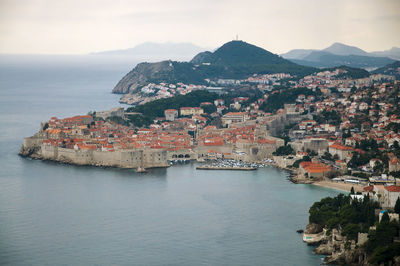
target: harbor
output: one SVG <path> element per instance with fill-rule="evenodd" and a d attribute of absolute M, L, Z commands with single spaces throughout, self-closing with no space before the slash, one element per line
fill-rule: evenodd
<path fill-rule="evenodd" d="M 212 161 L 206 164 L 201 165 L 196 167 L 197 170 L 235 170 L 252 171 L 265 166 L 264 164 L 254 163 L 247 163 L 242 161 L 232 160 L 221 160 L 223 159 L 219 160 Z"/>

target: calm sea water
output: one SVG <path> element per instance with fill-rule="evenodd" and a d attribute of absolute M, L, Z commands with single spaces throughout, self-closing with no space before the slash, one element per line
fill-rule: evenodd
<path fill-rule="evenodd" d="M 295 230 L 306 227 L 309 205 L 323 197 L 337 195 L 337 191 L 306 185 L 296 185 L 289 182 L 285 173 L 272 168 L 266 168 L 250 172 L 220 171 L 195 171 L 195 164 L 190 164 L 155 170 L 145 174 L 138 174 L 130 170 L 108 169 L 62 165 L 20 158 L 16 155 L 25 137 L 37 132 L 40 123 L 54 115 L 61 117 L 86 113 L 91 110 L 102 110 L 117 106 L 119 96 L 110 94 L 112 87 L 135 64 L 131 62 L 105 63 L 82 58 L 69 60 L 65 58 L 23 61 L 23 60 L 0 59 L 0 265 L 7 265 L 320 265 L 321 257 L 312 254 L 312 248 L 304 245 Z"/>

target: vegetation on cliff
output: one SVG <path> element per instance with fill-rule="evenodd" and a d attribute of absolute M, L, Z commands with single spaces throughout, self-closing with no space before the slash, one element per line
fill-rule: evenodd
<path fill-rule="evenodd" d="M 175 109 L 179 110 L 179 108 L 184 107 L 198 107 L 203 102 L 212 102 L 216 99 L 220 97 L 216 94 L 203 90 L 197 90 L 199 91 L 194 91 L 185 95 L 179 95 L 175 97 L 161 99 L 144 104 L 133 107 L 127 109 L 128 112 L 138 112 L 150 118 L 163 117 L 164 115 L 164 110 L 169 109 Z"/>
<path fill-rule="evenodd" d="M 275 92 L 268 97 L 267 101 L 263 103 L 260 107 L 260 110 L 262 110 L 266 112 L 275 112 L 279 109 L 284 107 L 284 104 L 291 103 L 295 103 L 296 100 L 299 95 L 302 94 L 306 96 L 312 95 L 317 96 L 321 95 L 321 92 L 319 90 L 315 91 L 315 92 L 309 89 L 305 88 L 291 88 L 287 87 Z"/>
<path fill-rule="evenodd" d="M 374 211 L 379 208 L 379 204 L 371 200 L 366 196 L 361 200 L 352 200 L 350 196 L 340 194 L 334 198 L 328 197 L 314 203 L 309 210 L 309 222 L 325 227 L 329 231 L 337 228 L 347 240 L 354 240 L 357 242 L 358 233 L 368 233 L 368 241 L 359 248 L 367 253 L 368 262 L 374 264 L 388 263 L 396 257 L 400 255 L 400 244 L 393 241 L 399 234 L 400 225 L 397 220 L 391 221 L 386 211 L 379 223 Z M 376 225 L 376 230 L 370 227 Z"/>
<path fill-rule="evenodd" d="M 250 102 L 254 102 L 260 96 L 260 92 L 256 90 L 249 90 L 241 92 L 234 92 L 227 95 L 220 95 L 203 90 L 196 90 L 198 91 L 193 91 L 185 95 L 179 95 L 175 97 L 161 99 L 157 100 L 133 107 L 128 108 L 126 112 L 136 112 L 141 114 L 139 115 L 129 116 L 130 121 L 134 125 L 139 127 L 143 125 L 146 126 L 150 124 L 157 117 L 164 117 L 164 110 L 169 109 L 174 109 L 178 110 L 182 107 L 198 107 L 203 102 L 209 102 L 213 103 L 214 100 L 222 98 L 227 106 L 232 102 L 234 97 L 242 96 L 250 98 L 246 101 L 242 102 L 242 106 L 247 106 Z M 213 104 L 202 107 L 205 113 L 208 114 L 216 111 L 216 106 Z"/>
<path fill-rule="evenodd" d="M 327 197 L 318 202 L 315 202 L 309 210 L 310 215 L 309 218 L 309 222 L 319 224 L 325 226 L 329 229 L 337 228 L 350 229 L 343 231 L 344 235 L 348 232 L 352 232 L 351 227 L 359 226 L 360 231 L 367 232 L 370 226 L 374 225 L 375 219 L 375 209 L 380 206 L 375 202 L 366 197 L 361 201 L 351 200 L 350 196 L 346 196 L 340 193 L 338 196 L 333 198 Z"/>

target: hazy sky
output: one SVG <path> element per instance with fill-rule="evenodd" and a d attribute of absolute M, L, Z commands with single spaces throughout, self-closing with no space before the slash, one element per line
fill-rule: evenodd
<path fill-rule="evenodd" d="M 0 53 L 78 54 L 132 47 L 145 41 L 162 42 L 189 42 L 206 47 L 217 47 L 239 35 L 239 39 L 255 44 L 275 53 L 282 53 L 294 48 L 325 48 L 335 41 L 357 46 L 367 51 L 388 49 L 394 46 L 400 47 L 400 0 L 245 0 L 77 0 L 0 0 Z"/>

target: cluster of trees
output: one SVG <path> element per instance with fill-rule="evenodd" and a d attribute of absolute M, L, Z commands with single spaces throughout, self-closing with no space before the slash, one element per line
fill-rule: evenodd
<path fill-rule="evenodd" d="M 385 130 L 390 131 L 394 131 L 395 133 L 399 133 L 400 129 L 400 125 L 399 123 L 395 123 L 391 122 L 385 127 Z"/>
<path fill-rule="evenodd" d="M 311 161 L 311 157 L 309 156 L 303 156 L 303 158 L 295 161 L 292 166 L 296 168 L 299 168 L 299 164 L 304 161 Z"/>
<path fill-rule="evenodd" d="M 383 173 L 388 167 L 389 162 L 389 158 L 386 152 L 382 152 L 379 148 L 383 147 L 383 144 L 379 144 L 373 139 L 366 140 L 362 140 L 360 143 L 356 142 L 356 148 L 364 151 L 360 153 L 356 152 L 353 152 L 353 156 L 347 165 L 352 168 L 357 168 L 361 166 L 369 163 L 371 159 L 375 159 L 375 158 L 380 160 L 380 162 L 377 162 L 375 167 L 373 170 L 377 173 Z"/>
<path fill-rule="evenodd" d="M 184 107 L 198 107 L 203 102 L 212 102 L 220 97 L 219 95 L 203 90 L 198 90 L 192 92 L 185 95 L 179 95 L 175 97 L 168 98 L 156 100 L 145 104 L 131 107 L 126 110 L 129 112 L 137 112 L 141 113 L 145 117 L 149 117 L 147 118 L 153 119 L 157 117 L 164 117 L 164 110 L 169 109 L 175 109 L 179 110 L 179 108 Z"/>
<path fill-rule="evenodd" d="M 295 153 L 293 149 L 290 145 L 283 145 L 285 146 L 280 146 L 274 153 L 273 151 L 273 155 L 278 156 L 283 156 L 293 154 Z"/>
<path fill-rule="evenodd" d="M 325 226 L 329 229 L 338 228 L 343 228 L 342 233 L 350 239 L 354 239 L 358 232 L 368 232 L 369 227 L 375 223 L 375 209 L 379 207 L 378 203 L 370 200 L 367 196 L 361 201 L 355 200 L 351 200 L 350 196 L 345 196 L 344 194 L 340 194 L 333 198 L 329 197 L 325 198 L 320 201 L 313 204 L 309 211 L 310 215 L 309 218 L 309 222 L 318 224 Z"/>
<path fill-rule="evenodd" d="M 333 157 L 332 154 L 327 151 L 326 151 L 321 157 L 326 160 L 331 161 L 335 161 L 339 159 L 339 157 L 336 153 Z"/>
<path fill-rule="evenodd" d="M 372 254 L 369 260 L 370 264 L 379 264 L 384 263 L 385 265 L 391 261 L 396 256 L 400 256 L 400 243 L 393 243 L 394 237 L 398 236 L 398 232 L 400 228 L 400 225 L 398 221 L 391 221 L 387 212 L 385 212 L 380 222 L 376 226 L 376 230 L 371 230 L 369 234 L 369 239 L 365 246 L 365 250 L 366 250 L 368 254 Z"/>
<path fill-rule="evenodd" d="M 332 124 L 337 126 L 340 125 L 341 121 L 341 115 L 337 112 L 334 110 L 330 111 L 324 110 L 322 112 L 314 116 L 314 120 L 320 124 L 325 123 L 327 123 Z"/>
<path fill-rule="evenodd" d="M 311 95 L 318 96 L 322 93 L 318 90 L 314 92 L 313 91 L 306 88 L 284 88 L 283 90 L 277 91 L 273 94 L 270 94 L 266 102 L 265 102 L 260 106 L 260 110 L 262 110 L 266 112 L 276 112 L 278 109 L 283 108 L 284 104 L 291 103 L 295 103 L 295 102 L 297 98 L 300 94 L 304 94 L 306 96 Z"/>
<path fill-rule="evenodd" d="M 351 200 L 350 196 L 345 196 L 343 193 L 333 198 L 329 197 L 325 198 L 320 201 L 313 204 L 309 211 L 309 221 L 324 226 L 329 230 L 336 228 L 342 229 L 341 233 L 349 240 L 357 240 L 358 232 L 369 232 L 368 241 L 363 246 L 369 257 L 369 263 L 379 265 L 382 263 L 386 264 L 393 260 L 394 257 L 400 255 L 400 244 L 392 240 L 399 235 L 400 225 L 396 219 L 391 222 L 387 211 L 384 213 L 380 222 L 378 222 L 374 210 L 379 208 L 379 204 L 371 200 L 366 196 L 361 201 L 355 200 Z M 400 199 L 398 199 L 394 209 L 394 213 L 400 213 Z M 376 230 L 369 230 L 371 225 L 376 225 Z M 351 191 L 354 195 L 354 190 Z"/>

